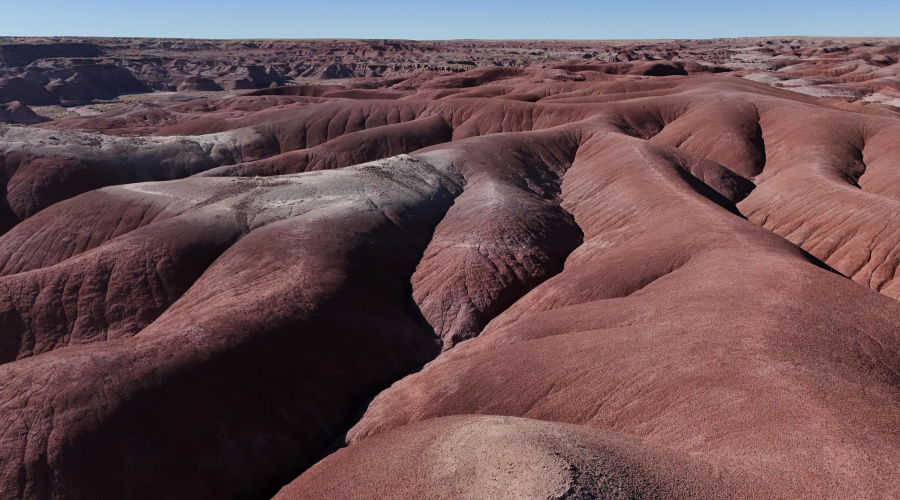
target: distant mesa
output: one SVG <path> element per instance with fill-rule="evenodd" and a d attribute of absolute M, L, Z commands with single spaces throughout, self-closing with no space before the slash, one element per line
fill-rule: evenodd
<path fill-rule="evenodd" d="M 23 67 L 41 59 L 64 58 L 88 58 L 102 56 L 105 52 L 103 48 L 93 43 L 75 42 L 58 42 L 54 43 L 20 43 L 0 44 L 0 64 L 10 67 Z"/>

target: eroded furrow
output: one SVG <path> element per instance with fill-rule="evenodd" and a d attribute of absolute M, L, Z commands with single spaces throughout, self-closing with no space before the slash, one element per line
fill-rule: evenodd
<path fill-rule="evenodd" d="M 587 136 L 563 182 L 562 201 L 584 232 L 584 243 L 567 258 L 563 272 L 543 283 L 492 321 L 481 335 L 446 352 L 420 372 L 401 380 L 375 399 L 361 421 L 348 433 L 349 448 L 324 460 L 311 475 L 338 464 L 352 464 L 356 453 L 368 453 L 366 443 L 384 433 L 419 439 L 414 423 L 448 415 L 504 415 L 573 423 L 635 435 L 665 449 L 684 451 L 725 471 L 766 477 L 774 496 L 818 495 L 777 472 L 822 444 L 839 447 L 847 440 L 845 421 L 867 422 L 855 439 L 874 434 L 894 441 L 890 404 L 875 418 L 870 406 L 849 402 L 859 387 L 877 384 L 886 403 L 898 397 L 892 379 L 899 345 L 892 315 L 900 306 L 820 267 L 808 255 L 783 239 L 732 214 L 723 205 L 695 190 L 663 147 L 612 131 Z M 885 323 L 875 332 L 856 323 L 860 314 L 848 297 L 879 301 Z M 884 469 L 871 469 L 841 478 L 853 490 L 870 487 L 872 480 L 885 482 Z M 837 363 L 826 354 L 862 345 L 856 367 Z M 825 458 L 806 471 L 823 479 L 841 472 Z M 810 309 L 810 302 L 789 297 L 811 294 L 811 283 L 828 283 L 813 289 L 829 305 Z M 828 396 L 820 392 L 821 374 L 809 377 L 810 368 L 829 365 Z M 731 460 L 731 451 L 753 448 L 760 454 L 739 462 Z M 783 433 L 770 433 L 775 421 L 780 428 L 791 427 L 791 444 L 785 444 Z M 763 304 L 745 321 L 746 304 Z M 712 440 L 696 441 L 698 429 Z M 822 404 L 831 408 L 825 413 L 815 410 Z M 778 362 L 777 372 L 764 369 Z M 878 450 L 890 455 L 890 446 Z M 853 444 L 841 452 L 852 453 Z"/>
<path fill-rule="evenodd" d="M 423 157 L 448 157 L 466 179 L 466 188 L 437 227 L 434 236 L 412 278 L 413 296 L 428 321 L 442 339 L 446 349 L 475 336 L 495 317 L 532 289 L 561 271 L 566 257 L 581 243 L 582 235 L 573 218 L 560 206 L 559 189 L 560 179 L 574 158 L 578 144 L 570 129 L 505 135 L 501 139 L 472 138 L 423 153 Z"/>

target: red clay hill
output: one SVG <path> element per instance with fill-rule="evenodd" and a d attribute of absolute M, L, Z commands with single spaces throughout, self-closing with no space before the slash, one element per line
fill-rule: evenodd
<path fill-rule="evenodd" d="M 900 40 L 777 39 L 640 42 L 493 42 L 81 40 L 6 40 L 0 49 L 1 89 L 23 89 L 0 114 L 33 123 L 0 127 L 0 497 L 14 499 L 270 499 L 897 498 L 900 494 L 900 135 Z M 185 87 L 179 92 L 92 117 L 47 122 L 28 108 L 27 96 L 76 102 Z M 189 91 L 214 85 L 224 93 L 199 99 Z"/>

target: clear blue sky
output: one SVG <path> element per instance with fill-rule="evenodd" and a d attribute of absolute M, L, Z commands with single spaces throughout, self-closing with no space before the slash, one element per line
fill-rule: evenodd
<path fill-rule="evenodd" d="M 513 39 L 600 39 L 699 38 L 786 35 L 865 36 L 900 36 L 900 0 L 819 1 L 803 0 L 754 0 L 732 1 L 688 0 L 588 1 L 576 0 L 540 1 L 529 0 L 519 1 L 463 0 L 442 2 L 399 0 L 321 0 L 315 1 L 239 0 L 0 0 L 0 35 L 43 35 L 216 38 L 399 38 L 424 40 L 462 38 Z"/>

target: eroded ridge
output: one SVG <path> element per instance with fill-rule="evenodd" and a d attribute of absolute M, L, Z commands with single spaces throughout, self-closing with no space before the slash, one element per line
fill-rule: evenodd
<path fill-rule="evenodd" d="M 571 61 L 550 67 L 485 68 L 454 75 L 415 73 L 400 88 L 288 87 L 30 127 L 7 127 L 0 132 L 3 195 L 0 219 L 0 497 L 20 499 L 175 498 L 574 498 L 624 496 L 663 498 L 890 498 L 900 495 L 900 309 L 896 254 L 900 117 L 889 107 L 816 97 L 681 63 Z"/>

